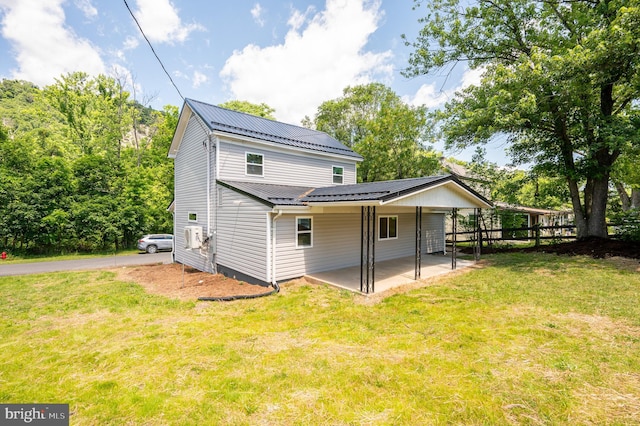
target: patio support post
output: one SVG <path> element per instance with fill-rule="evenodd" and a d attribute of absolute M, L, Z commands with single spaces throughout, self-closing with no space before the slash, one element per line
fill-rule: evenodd
<path fill-rule="evenodd" d="M 370 209 L 372 209 L 371 222 L 372 220 L 372 231 L 370 235 L 371 243 L 370 263 L 371 277 L 371 283 L 370 285 L 371 293 L 375 292 L 375 251 L 376 229 L 376 225 L 377 221 L 376 216 L 376 207 L 374 206 Z"/>
<path fill-rule="evenodd" d="M 370 293 L 374 292 L 375 274 L 375 246 L 376 224 L 376 214 L 375 207 L 367 206 L 361 206 L 361 252 L 360 291 L 364 293 Z"/>
<path fill-rule="evenodd" d="M 415 261 L 415 265 L 414 280 L 417 280 L 421 278 L 421 252 L 422 220 L 422 207 L 416 206 L 416 242 Z"/>
<path fill-rule="evenodd" d="M 452 246 L 451 259 L 452 269 L 456 269 L 456 252 L 457 230 L 457 215 L 458 209 L 453 207 L 452 212 Z"/>
<path fill-rule="evenodd" d="M 474 227 L 476 235 L 475 236 L 474 257 L 475 261 L 479 261 L 481 252 L 482 240 L 482 232 L 480 224 L 480 219 L 481 209 L 475 207 L 474 211 L 475 215 Z"/>

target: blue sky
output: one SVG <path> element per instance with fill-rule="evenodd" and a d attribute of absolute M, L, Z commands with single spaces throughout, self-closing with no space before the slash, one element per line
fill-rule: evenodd
<path fill-rule="evenodd" d="M 479 82 L 479 73 L 465 68 L 463 64 L 422 77 L 406 79 L 400 73 L 407 65 L 411 49 L 404 46 L 401 33 L 413 40 L 422 26 L 417 22 L 425 10 L 412 10 L 413 0 L 233 0 L 190 1 L 186 0 L 126 0 L 176 85 L 184 96 L 215 104 L 234 99 L 267 104 L 274 108 L 278 120 L 296 124 L 306 115 L 312 117 L 322 102 L 339 97 L 346 86 L 378 81 L 388 85 L 409 104 L 440 108 L 460 87 Z M 130 15 L 123 0 L 0 0 L 0 50 L 3 54 L 0 64 L 0 78 L 24 79 L 45 87 L 64 73 L 75 71 L 116 76 L 124 81 L 140 102 L 158 109 L 167 104 L 182 106 L 182 100 L 154 56 Z M 488 150 L 489 160 L 504 164 L 504 146 L 498 145 Z M 444 152 L 464 160 L 470 160 L 470 151 L 460 153 Z"/>

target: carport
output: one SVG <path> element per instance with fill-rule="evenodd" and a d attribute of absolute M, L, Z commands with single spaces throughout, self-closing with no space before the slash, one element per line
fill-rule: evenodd
<path fill-rule="evenodd" d="M 491 207 L 491 202 L 453 176 L 433 176 L 432 177 L 368 183 L 350 186 L 318 188 L 303 198 L 306 205 L 312 208 L 323 207 L 327 213 L 333 207 L 360 207 L 360 265 L 307 274 L 308 278 L 366 294 L 388 290 L 390 288 L 454 270 L 458 267 L 468 266 L 473 262 L 457 260 L 456 239 L 458 209 L 473 209 L 478 219 L 480 209 Z M 415 250 L 413 256 L 397 258 L 383 261 L 376 261 L 376 242 L 379 237 L 377 226 L 379 209 L 415 209 Z M 442 255 L 430 253 L 425 255 L 422 251 L 423 225 L 423 211 L 436 212 L 450 212 L 453 226 L 453 243 L 449 260 L 444 245 Z M 479 252 L 475 252 L 475 259 L 479 259 Z M 477 223 L 474 229 L 478 229 Z"/>

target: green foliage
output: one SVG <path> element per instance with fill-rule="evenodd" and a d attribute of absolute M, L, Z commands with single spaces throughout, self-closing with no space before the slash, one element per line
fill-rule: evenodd
<path fill-rule="evenodd" d="M 611 222 L 615 225 L 616 231 L 615 229 L 616 236 L 626 241 L 640 242 L 640 209 L 631 209 L 626 211 L 620 211 L 611 215 Z"/>
<path fill-rule="evenodd" d="M 232 110 L 246 113 L 257 116 L 262 117 L 273 120 L 275 120 L 275 109 L 264 103 L 256 104 L 246 101 L 236 100 L 232 100 L 224 103 L 219 104 L 220 107 Z"/>
<path fill-rule="evenodd" d="M 166 210 L 173 197 L 173 165 L 167 154 L 178 117 L 177 107 L 167 107 L 161 112 L 151 110 L 130 99 L 128 94 L 115 79 L 103 76 L 92 78 L 82 73 L 72 73 L 61 77 L 55 84 L 41 89 L 27 82 L 3 80 L 0 86 L 0 117 L 6 125 L 0 125 L 0 248 L 14 252 L 51 253 L 132 248 L 140 234 L 151 232 L 172 232 L 171 214 Z"/>
<path fill-rule="evenodd" d="M 305 124 L 327 133 L 350 147 L 365 159 L 358 167 L 358 181 L 367 182 L 425 176 L 435 174 L 439 169 L 439 154 L 430 149 L 425 148 L 430 130 L 425 108 L 413 108 L 406 104 L 390 88 L 378 83 L 372 83 L 367 85 L 347 87 L 344 91 L 343 97 L 325 102 L 320 106 L 313 122 L 309 119 L 305 119 Z"/>
<path fill-rule="evenodd" d="M 606 236 L 605 215 L 610 171 L 628 144 L 637 146 L 640 139 L 640 114 L 637 101 L 640 97 L 640 24 L 640 3 L 636 0 L 578 1 L 516 0 L 481 1 L 466 5 L 456 0 L 427 2 L 416 1 L 416 8 L 424 6 L 427 10 L 423 28 L 414 46 L 407 75 L 420 75 L 447 64 L 463 60 L 472 67 L 485 70 L 481 84 L 467 88 L 448 104 L 440 116 L 443 131 L 449 145 L 461 147 L 484 143 L 497 134 L 507 135 L 515 162 L 535 162 L 539 173 L 548 172 L 566 179 L 580 236 Z"/>
<path fill-rule="evenodd" d="M 491 200 L 503 202 L 508 204 L 547 209 L 563 210 L 569 208 L 570 198 L 569 193 L 563 178 L 550 173 L 540 174 L 536 168 L 528 171 L 516 169 L 502 168 L 493 163 L 484 160 L 482 152 L 478 152 L 474 157 L 471 163 L 467 164 L 468 169 L 477 180 L 481 182 L 480 186 L 489 192 Z"/>

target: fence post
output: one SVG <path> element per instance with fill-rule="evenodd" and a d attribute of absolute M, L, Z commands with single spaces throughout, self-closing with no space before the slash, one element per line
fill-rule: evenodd
<path fill-rule="evenodd" d="M 535 246 L 538 247 L 540 246 L 540 224 L 538 223 L 534 225 L 535 235 Z"/>

